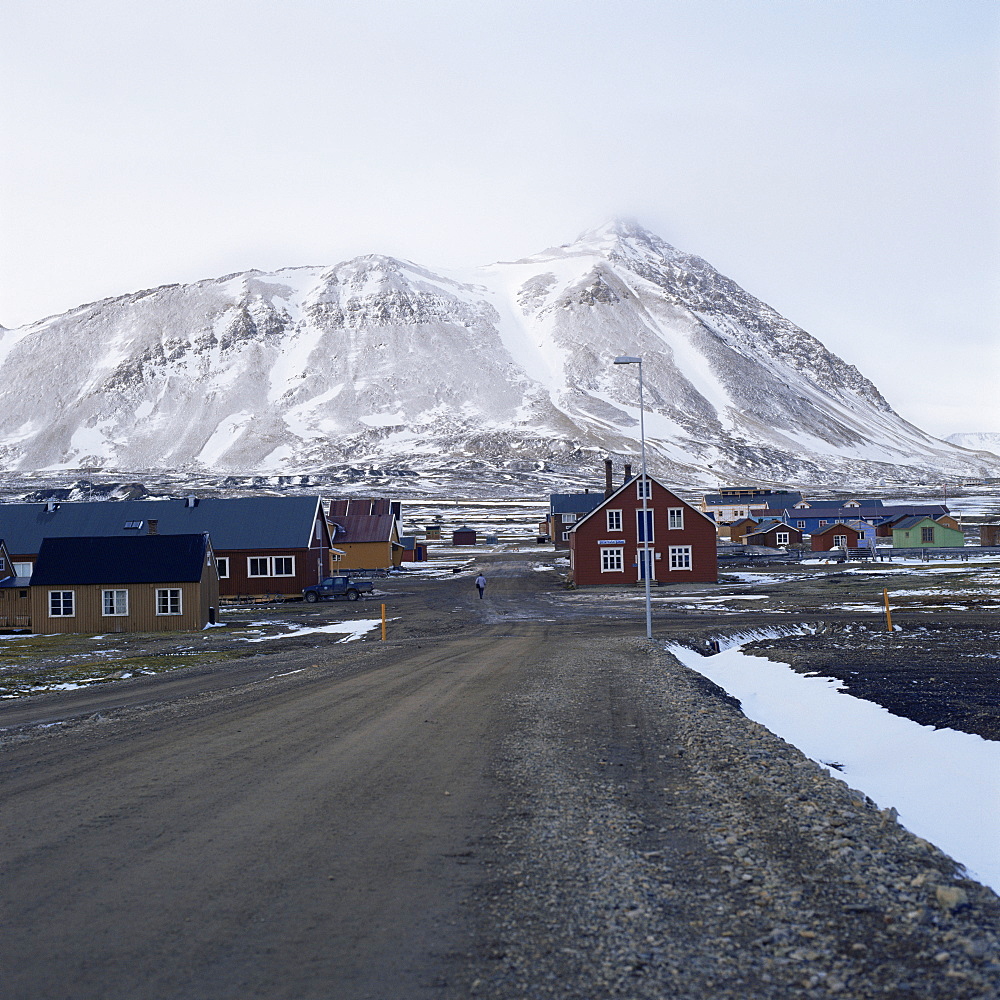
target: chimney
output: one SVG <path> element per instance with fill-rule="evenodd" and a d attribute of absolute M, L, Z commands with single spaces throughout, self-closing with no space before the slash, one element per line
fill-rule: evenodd
<path fill-rule="evenodd" d="M 623 482 L 626 484 L 631 480 L 632 476 L 632 466 L 629 462 L 624 465 L 624 478 Z"/>
<path fill-rule="evenodd" d="M 605 491 L 605 497 L 609 497 L 614 492 L 612 478 L 612 459 L 607 457 L 604 461 L 605 465 L 606 484 Z"/>
<path fill-rule="evenodd" d="M 158 535 L 158 519 L 149 519 L 148 522 L 147 535 Z"/>
<path fill-rule="evenodd" d="M 185 506 L 188 508 L 193 508 L 198 506 L 199 501 L 196 496 L 187 496 L 185 502 Z"/>

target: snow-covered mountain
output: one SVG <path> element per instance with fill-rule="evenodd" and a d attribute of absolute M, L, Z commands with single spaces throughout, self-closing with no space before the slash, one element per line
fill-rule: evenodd
<path fill-rule="evenodd" d="M 1000 432 L 962 432 L 948 435 L 944 440 L 963 448 L 980 451 L 987 451 L 1000 456 Z"/>
<path fill-rule="evenodd" d="M 269 273 L 252 271 L 186 285 L 169 285 L 99 302 L 0 335 L 0 372 L 6 400 L 0 420 L 0 459 L 8 469 L 187 469 L 226 472 L 310 472 L 341 463 L 394 462 L 415 467 L 468 460 L 594 465 L 596 451 L 636 455 L 639 437 L 637 371 L 611 363 L 621 353 L 643 355 L 647 441 L 651 468 L 680 482 L 726 479 L 834 483 L 996 474 L 1000 461 L 989 453 L 970 453 L 933 438 L 897 416 L 872 383 L 810 336 L 697 257 L 683 253 L 635 224 L 617 222 L 529 258 L 460 272 L 436 270 L 381 255 L 364 256 L 329 267 L 296 267 Z"/>

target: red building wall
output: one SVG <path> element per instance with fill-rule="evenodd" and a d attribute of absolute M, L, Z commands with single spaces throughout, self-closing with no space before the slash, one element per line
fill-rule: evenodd
<path fill-rule="evenodd" d="M 573 580 L 578 586 L 620 584 L 633 584 L 640 579 L 640 549 L 638 512 L 643 508 L 636 479 L 622 487 L 586 518 L 582 519 L 570 534 L 570 555 Z M 716 527 L 714 522 L 654 480 L 650 480 L 652 494 L 646 504 L 652 513 L 653 529 L 649 547 L 653 554 L 651 579 L 662 583 L 717 582 Z M 618 518 L 609 521 L 608 513 L 620 510 L 620 529 L 608 526 L 618 524 Z M 680 517 L 670 515 L 671 510 L 680 511 Z"/>
<path fill-rule="evenodd" d="M 848 548 L 858 548 L 859 538 L 863 537 L 861 532 L 844 525 L 835 525 L 826 528 L 821 532 L 814 532 L 811 536 L 811 551 L 827 551 L 832 550 L 834 536 L 846 535 L 846 544 Z"/>

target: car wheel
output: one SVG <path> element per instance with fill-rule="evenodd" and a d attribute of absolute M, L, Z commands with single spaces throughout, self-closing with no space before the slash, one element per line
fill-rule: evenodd
<path fill-rule="evenodd" d="M 357 601 L 360 595 L 358 591 L 353 589 L 346 592 L 348 593 L 346 594 L 348 601 Z"/>
<path fill-rule="evenodd" d="M 318 600 L 318 595 L 314 592 L 311 591 L 306 593 L 305 598 L 306 602 L 311 603 L 316 603 Z"/>

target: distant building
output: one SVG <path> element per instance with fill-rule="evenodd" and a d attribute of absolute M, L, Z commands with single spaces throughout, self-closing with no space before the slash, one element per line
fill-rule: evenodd
<path fill-rule="evenodd" d="M 964 547 L 964 534 L 960 531 L 942 524 L 929 517 L 911 517 L 899 521 L 893 528 L 893 548 L 941 548 Z"/>
<path fill-rule="evenodd" d="M 477 534 L 475 530 L 464 525 L 453 531 L 452 538 L 452 546 L 477 545 Z"/>
<path fill-rule="evenodd" d="M 604 500 L 604 492 L 587 490 L 583 493 L 565 494 L 549 494 L 549 512 L 546 532 L 557 549 L 569 550 L 569 532 L 578 520 L 587 515 Z"/>
<path fill-rule="evenodd" d="M 783 548 L 801 543 L 803 536 L 801 530 L 792 526 L 780 519 L 767 519 L 748 531 L 744 535 L 744 544 L 777 548 Z"/>
<path fill-rule="evenodd" d="M 722 487 L 715 493 L 706 494 L 701 503 L 701 511 L 714 518 L 717 523 L 727 523 L 770 510 L 777 510 L 792 506 L 802 500 L 801 492 L 781 490 L 765 490 L 749 487 Z"/>
<path fill-rule="evenodd" d="M 602 500 L 600 504 L 570 529 L 570 567 L 573 580 L 578 586 L 618 584 L 633 584 L 645 576 L 644 555 L 648 541 L 650 554 L 649 579 L 664 583 L 716 582 L 717 576 L 716 529 L 710 517 L 682 499 L 651 477 L 644 480 L 648 490 L 645 512 L 643 508 L 643 478 L 634 477 Z"/>

